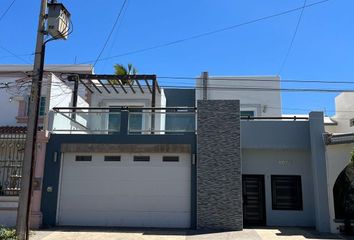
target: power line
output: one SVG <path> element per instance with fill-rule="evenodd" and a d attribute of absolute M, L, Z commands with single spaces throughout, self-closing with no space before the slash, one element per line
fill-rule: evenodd
<path fill-rule="evenodd" d="M 354 93 L 354 90 L 344 89 L 331 89 L 311 88 L 276 88 L 256 87 L 242 87 L 222 86 L 208 86 L 208 89 L 227 91 L 270 91 L 297 92 L 307 92 L 328 93 L 333 93 L 350 92 Z M 195 86 L 188 86 L 168 85 L 160 85 L 160 87 L 167 89 L 173 88 L 188 89 L 203 89 L 203 87 Z"/>
<path fill-rule="evenodd" d="M 301 11 L 300 15 L 298 19 L 296 27 L 291 40 L 290 44 L 288 48 L 285 56 L 283 60 L 280 68 L 279 71 L 278 76 L 281 73 L 286 63 L 292 48 L 300 25 L 304 11 L 307 1 L 308 0 L 304 0 L 303 7 Z"/>
<path fill-rule="evenodd" d="M 16 54 L 17 57 L 28 56 L 32 56 L 35 54 L 33 53 L 29 54 Z M 8 55 L 6 56 L 0 56 L 0 59 L 9 58 L 10 57 L 14 57 L 14 55 Z"/>
<path fill-rule="evenodd" d="M 214 80 L 219 81 L 229 81 L 233 82 L 234 81 L 239 82 L 237 81 L 246 82 L 276 82 L 283 83 L 281 82 L 298 83 L 311 83 L 332 84 L 354 84 L 354 81 L 336 81 L 316 80 L 306 80 L 286 79 L 279 79 L 281 80 L 273 79 L 261 79 L 263 77 L 260 77 L 260 79 L 254 79 L 245 77 L 246 78 L 238 77 L 234 78 L 230 77 L 211 77 L 207 80 L 214 81 Z M 177 79 L 186 80 L 193 80 L 200 79 L 200 77 L 193 77 L 173 76 L 158 76 L 159 79 L 172 79 L 179 80 Z"/>
<path fill-rule="evenodd" d="M 13 0 L 7 8 L 0 17 L 0 22 L 2 20 L 10 9 L 12 7 L 16 0 Z"/>
<path fill-rule="evenodd" d="M 29 61 L 26 60 L 19 55 L 16 54 L 3 46 L 0 46 L 1 50 L 2 49 L 16 58 L 26 63 L 30 64 Z"/>
<path fill-rule="evenodd" d="M 113 49 L 117 40 L 117 36 L 119 36 L 118 32 L 123 22 L 123 20 L 126 14 L 127 10 L 129 7 L 129 1 L 127 1 L 127 4 L 122 14 L 121 19 L 118 23 L 116 27 L 115 34 L 114 33 L 112 43 L 108 50 L 107 56 L 110 57 Z M 102 69 L 105 70 L 106 68 L 106 62 L 105 60 Z"/>
<path fill-rule="evenodd" d="M 298 79 L 276 79 L 262 78 L 262 76 L 259 76 L 259 79 L 255 78 L 245 77 L 239 77 L 235 76 L 237 77 L 209 77 L 210 82 L 211 81 L 218 81 L 239 82 L 269 82 L 290 83 L 303 83 L 307 84 L 311 83 L 330 84 L 343 84 L 343 85 L 347 84 L 349 85 L 354 84 L 354 81 L 342 81 L 324 80 Z M 191 80 L 190 84 L 191 83 L 194 84 L 194 82 L 198 79 L 200 79 L 200 77 L 185 76 L 157 76 L 158 79 L 184 80 Z M 54 72 L 56 73 L 68 75 L 72 74 L 76 74 L 75 73 L 65 72 L 60 71 L 62 72 L 57 71 L 59 72 Z M 52 71 L 45 70 L 44 72 L 50 73 Z M 188 84 L 188 82 L 182 82 L 184 83 L 180 86 L 183 86 L 183 84 Z M 30 77 L 33 75 L 26 75 Z"/>
<path fill-rule="evenodd" d="M 208 86 L 208 89 L 223 91 L 266 91 L 287 92 L 306 92 L 327 93 L 336 93 L 347 92 L 354 93 L 354 90 L 348 89 L 339 89 L 319 88 L 279 88 L 265 87 L 261 86 L 259 87 L 255 86 L 251 87 L 244 86 L 244 85 L 239 87 L 235 86 L 226 86 L 216 85 L 215 85 Z M 160 85 L 161 88 L 170 89 L 174 88 L 181 89 L 202 89 L 204 88 L 200 86 L 174 85 Z M 15 84 L 11 86 L 9 82 L 6 86 L 0 88 L 18 88 L 17 83 L 12 83 Z M 30 84 L 29 80 L 26 84 Z M 110 86 L 110 84 L 106 84 L 104 85 Z"/>
<path fill-rule="evenodd" d="M 112 34 L 113 34 L 115 28 L 126 4 L 127 0 L 124 0 L 123 4 L 122 5 L 116 18 L 111 30 L 102 48 L 99 54 L 94 62 L 93 66 L 95 66 L 100 59 L 100 58 L 108 43 L 110 39 Z"/>
<path fill-rule="evenodd" d="M 160 48 L 166 47 L 188 41 L 204 37 L 222 32 L 228 31 L 236 28 L 248 25 L 262 21 L 274 18 L 292 13 L 300 10 L 305 8 L 309 8 L 329 1 L 331 0 L 323 0 L 316 2 L 312 3 L 305 6 L 298 7 L 274 14 L 262 17 L 241 23 L 226 27 L 194 35 L 181 39 L 168 42 L 145 48 L 130 51 L 112 56 L 103 58 L 100 58 L 101 53 L 96 60 L 89 60 L 81 62 L 80 64 L 86 64 L 94 62 L 94 66 L 99 61 L 103 61 L 120 57 L 135 54 L 144 52 Z M 46 69 L 47 71 L 56 69 L 55 67 L 50 69 Z"/>
<path fill-rule="evenodd" d="M 192 36 L 177 40 L 157 45 L 132 51 L 101 59 L 102 60 L 106 60 L 118 57 L 144 52 L 152 50 L 169 46 L 196 39 L 223 32 L 231 30 L 240 27 L 248 25 L 273 18 L 288 14 L 294 12 L 320 4 L 330 1 L 328 0 L 323 0 L 317 2 L 285 11 L 270 15 L 259 18 L 238 24 L 233 25 L 228 27 L 226 27 L 211 31 L 198 34 Z"/>

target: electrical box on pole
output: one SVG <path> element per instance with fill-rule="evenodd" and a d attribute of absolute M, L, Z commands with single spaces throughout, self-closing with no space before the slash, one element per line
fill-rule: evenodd
<path fill-rule="evenodd" d="M 70 28 L 70 14 L 63 4 L 59 3 L 48 3 L 48 9 L 47 30 L 48 32 L 53 38 L 58 39 L 67 39 L 69 34 Z"/>

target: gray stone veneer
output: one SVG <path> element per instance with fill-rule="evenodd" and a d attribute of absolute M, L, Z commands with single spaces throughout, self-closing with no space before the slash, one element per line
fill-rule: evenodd
<path fill-rule="evenodd" d="M 239 101 L 235 100 L 199 100 L 197 104 L 198 108 L 197 125 L 197 223 L 197 227 L 201 229 L 228 230 L 239 230 L 243 229 L 242 193 L 241 157 L 240 152 L 240 124 Z"/>

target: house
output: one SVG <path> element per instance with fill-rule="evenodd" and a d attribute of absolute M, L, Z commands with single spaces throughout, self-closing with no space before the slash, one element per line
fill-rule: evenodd
<path fill-rule="evenodd" d="M 345 212 L 344 207 L 342 204 L 343 200 L 338 193 L 338 189 L 345 190 L 345 184 L 341 181 L 341 177 L 346 169 L 352 163 L 352 154 L 354 150 L 354 127 L 353 123 L 354 115 L 354 94 L 349 92 L 344 92 L 335 97 L 335 114 L 332 116 L 328 116 L 324 117 L 324 124 L 325 128 L 324 139 L 326 146 L 325 153 L 327 177 L 327 186 L 330 227 L 330 232 L 337 232 L 344 226 L 344 217 L 343 212 Z M 308 117 L 308 115 L 295 115 L 298 117 Z M 288 117 L 290 115 L 282 115 Z M 345 192 L 351 191 L 349 189 Z"/>
<path fill-rule="evenodd" d="M 142 84 L 144 76 L 133 79 L 140 83 L 122 86 L 131 90 L 126 92 L 117 83 L 110 86 L 112 82 L 105 76 L 95 76 L 81 79 L 92 90 L 89 104 L 90 108 L 54 108 L 50 126 L 51 135 L 47 147 L 42 197 L 43 226 L 68 225 L 87 226 L 163 227 L 184 228 L 242 229 L 243 225 L 292 226 L 309 226 L 325 232 L 330 230 L 329 208 L 327 199 L 325 150 L 323 142 L 324 125 L 322 112 L 312 112 L 308 118 L 296 120 L 281 120 L 280 92 L 274 91 L 260 91 L 258 102 L 254 89 L 239 89 L 240 79 L 248 79 L 243 85 L 249 82 L 269 80 L 276 88 L 280 85 L 278 77 L 243 77 L 227 80 L 215 80 L 221 77 L 210 78 L 205 89 L 201 88 L 198 79 L 195 94 L 189 89 L 159 89 L 155 83 L 155 101 L 149 89 L 153 84 Z M 228 95 L 221 89 L 213 86 L 217 84 L 221 86 L 230 85 Z M 73 116 L 79 116 L 80 121 L 72 122 Z M 157 104 L 151 109 L 153 101 Z"/>
<path fill-rule="evenodd" d="M 354 149 L 354 93 L 345 92 L 338 95 L 335 99 L 335 114 L 330 119 L 335 123 L 326 127 L 326 158 L 328 183 L 328 198 L 330 209 L 331 229 L 332 232 L 336 232 L 343 224 L 343 220 L 345 217 L 342 212 L 348 211 L 341 203 L 343 200 L 338 192 L 338 189 L 342 190 L 345 185 L 341 180 L 341 176 L 352 162 L 352 156 Z M 344 190 L 349 196 L 350 189 Z"/>
<path fill-rule="evenodd" d="M 63 75 L 61 80 L 54 76 L 48 90 L 51 99 L 58 95 L 62 97 L 60 101 L 47 101 L 49 113 L 44 121 L 45 128 L 49 133 L 43 154 L 44 170 L 36 176 L 40 186 L 36 193 L 41 205 L 33 215 L 38 216 L 35 221 L 43 226 L 71 226 L 201 228 L 220 230 L 239 230 L 246 226 L 299 226 L 314 227 L 321 232 L 337 231 L 342 219 L 336 217 L 333 190 L 338 175 L 349 162 L 351 143 L 347 144 L 346 135 L 328 134 L 328 127 L 334 127 L 339 119 L 325 118 L 322 112 L 312 112 L 307 116 L 290 117 L 281 115 L 281 98 L 279 90 L 280 80 L 278 76 L 238 77 L 202 77 L 196 79 L 196 89 L 164 89 L 160 87 L 156 75 L 115 76 L 76 73 Z M 342 163 L 336 165 L 339 157 Z"/>
<path fill-rule="evenodd" d="M 26 127 L 28 115 L 28 106 L 32 69 L 32 65 L 0 65 L 0 101 L 2 114 L 0 120 L 0 221 L 0 225 L 14 226 L 16 222 L 18 199 L 20 185 L 21 169 L 27 128 Z M 46 134 L 47 124 L 47 119 L 46 115 L 55 104 L 62 103 L 64 92 L 67 92 L 69 88 L 65 89 L 65 86 L 59 86 L 61 82 L 60 78 L 63 73 L 92 73 L 92 66 L 88 65 L 46 65 L 42 87 L 39 110 L 39 128 L 37 140 L 36 157 L 35 184 L 32 203 L 32 226 L 38 227 L 41 222 L 40 204 L 41 190 L 41 185 L 44 165 L 45 149 L 48 138 L 48 134 Z"/>
<path fill-rule="evenodd" d="M 281 117 L 281 92 L 276 90 L 280 88 L 280 80 L 279 76 L 244 76 L 240 77 L 220 76 L 210 76 L 206 73 L 203 73 L 200 78 L 197 78 L 196 83 L 196 101 L 204 99 L 219 100 L 240 100 L 241 116 L 262 117 Z M 203 80 L 203 74 L 208 75 L 207 80 Z M 264 90 L 264 88 L 268 89 L 270 90 Z"/>

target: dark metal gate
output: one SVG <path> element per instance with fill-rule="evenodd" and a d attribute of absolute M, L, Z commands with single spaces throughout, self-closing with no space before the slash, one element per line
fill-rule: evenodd
<path fill-rule="evenodd" d="M 24 132 L 14 133 L 0 133 L 0 196 L 18 196 L 20 189 L 21 171 L 24 154 L 24 150 L 26 135 Z"/>
<path fill-rule="evenodd" d="M 245 226 L 256 226 L 265 225 L 266 223 L 265 201 L 264 184 L 264 175 L 243 175 L 242 178 L 243 203 L 243 218 Z"/>

